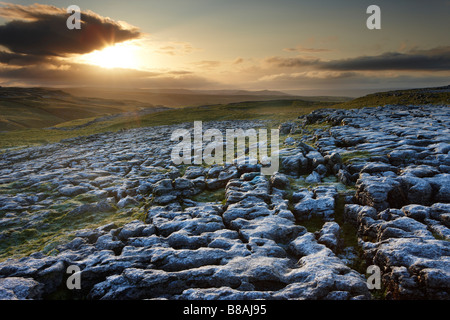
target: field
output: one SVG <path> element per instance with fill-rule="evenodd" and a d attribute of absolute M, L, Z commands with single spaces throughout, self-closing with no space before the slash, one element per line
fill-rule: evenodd
<path fill-rule="evenodd" d="M 155 108 L 151 109 L 130 111 L 126 113 L 104 116 L 97 116 L 71 120 L 56 124 L 48 120 L 52 127 L 48 128 L 31 128 L 0 132 L 0 148 L 6 148 L 39 145 L 45 143 L 57 142 L 63 139 L 111 131 L 140 127 L 174 124 L 197 121 L 258 119 L 280 121 L 295 118 L 319 108 L 330 107 L 336 102 L 327 102 L 296 100 L 275 100 L 271 101 L 259 101 L 200 106 L 172 109 Z"/>
<path fill-rule="evenodd" d="M 220 93 L 201 94 L 189 92 L 163 92 L 166 100 L 169 96 L 178 101 L 176 109 L 143 102 L 147 98 L 157 93 L 127 92 L 123 97 L 138 100 L 116 100 L 103 98 L 109 91 L 99 90 L 96 97 L 79 97 L 59 90 L 38 88 L 27 89 L 15 88 L 0 88 L 0 145 L 0 149 L 31 146 L 55 142 L 69 138 L 125 129 L 150 126 L 177 124 L 185 122 L 223 120 L 271 120 L 277 123 L 298 117 L 320 108 L 334 108 L 349 109 L 394 104 L 450 104 L 450 87 L 394 91 L 372 94 L 351 100 L 341 97 L 305 97 L 299 98 L 286 95 L 281 98 L 281 93 L 259 93 L 259 95 Z M 219 101 L 226 96 L 230 99 L 243 99 L 251 97 L 265 101 L 246 101 L 197 105 L 179 108 L 180 95 L 189 96 L 189 102 L 205 102 L 205 96 L 212 101 Z M 79 90 L 85 94 L 94 95 L 93 90 Z"/>
<path fill-rule="evenodd" d="M 20 130 L 21 129 L 50 127 L 63 122 L 79 119 L 97 117 L 109 114 L 115 114 L 155 108 L 152 104 L 129 100 L 119 100 L 81 97 L 76 97 L 62 91 L 53 89 L 33 88 L 14 88 L 0 87 L 0 131 Z"/>
<path fill-rule="evenodd" d="M 355 103 L 315 99 L 287 99 L 238 102 L 177 108 L 154 107 L 107 113 L 53 124 L 49 127 L 20 129 L 2 132 L 0 140 L 3 148 L 0 188 L 0 273 L 9 277 L 33 278 L 45 287 L 45 292 L 38 292 L 35 298 L 54 299 L 124 299 L 163 298 L 174 299 L 198 297 L 206 288 L 215 297 L 223 296 L 223 292 L 250 299 L 292 298 L 292 286 L 301 286 L 295 297 L 307 299 L 326 299 L 338 291 L 345 299 L 426 298 L 447 299 L 450 293 L 441 285 L 415 284 L 412 280 L 427 271 L 436 283 L 447 283 L 450 232 L 448 223 L 450 163 L 448 137 L 449 116 L 447 102 L 448 88 L 404 92 L 384 93 L 359 99 L 358 109 L 353 109 Z M 173 143 L 169 138 L 173 130 L 190 127 L 197 120 L 203 120 L 203 130 L 217 129 L 224 133 L 230 129 L 262 128 L 267 126 L 280 128 L 279 167 L 274 175 L 261 175 L 259 164 L 211 165 L 174 164 L 172 156 Z M 381 288 L 368 292 L 365 275 L 370 265 L 378 265 L 385 270 L 395 270 L 397 257 L 405 257 L 408 279 L 414 285 L 409 292 L 398 293 L 396 274 L 387 272 L 387 279 Z M 63 276 L 65 264 L 83 265 L 83 292 L 74 294 L 65 288 Z M 45 110 L 51 110 L 57 93 L 66 101 L 79 99 L 53 91 L 50 98 L 31 96 L 16 96 L 16 104 L 26 105 L 23 101 L 46 102 Z M 420 94 L 420 105 L 390 105 L 378 108 L 360 108 L 384 103 L 390 104 L 406 95 L 417 101 Z M 230 279 L 238 279 L 237 284 L 250 280 L 251 291 L 236 286 Z M 130 269 L 133 275 L 147 277 L 142 281 L 128 284 Z M 422 260 L 422 254 L 428 258 L 423 267 L 407 263 Z M 79 98 L 84 102 L 106 102 L 101 98 Z M 339 279 L 331 286 L 326 279 Z M 34 95 L 46 93 L 34 88 Z M 273 141 L 266 147 L 272 153 Z M 290 277 L 308 273 L 308 277 Z M 37 104 L 27 104 L 31 111 Z"/>

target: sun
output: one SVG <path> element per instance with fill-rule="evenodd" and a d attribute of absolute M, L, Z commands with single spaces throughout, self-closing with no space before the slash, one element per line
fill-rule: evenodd
<path fill-rule="evenodd" d="M 138 69 L 142 66 L 141 65 L 138 53 L 139 47 L 133 44 L 127 43 L 121 43 L 111 46 L 107 47 L 101 50 L 96 50 L 88 54 L 83 55 L 80 59 L 82 62 L 98 66 L 104 68 L 110 69 L 115 68 Z"/>

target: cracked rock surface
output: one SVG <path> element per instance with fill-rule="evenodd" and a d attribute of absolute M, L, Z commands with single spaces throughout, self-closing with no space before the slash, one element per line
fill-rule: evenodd
<path fill-rule="evenodd" d="M 260 175 L 261 165 L 252 163 L 205 166 L 172 164 L 170 155 L 173 144 L 169 137 L 176 128 L 192 129 L 192 124 L 143 128 L 76 138 L 44 146 L 8 151 L 0 156 L 0 238 L 1 244 L 0 299 L 86 298 L 91 299 L 330 299 L 337 300 L 382 298 L 393 299 L 450 299 L 450 114 L 447 106 L 387 106 L 353 110 L 323 109 L 281 125 L 280 171 L 271 176 Z M 203 129 L 258 128 L 267 124 L 262 121 L 222 121 L 203 123 Z M 381 269 L 382 287 L 376 296 L 366 285 L 365 266 L 376 265 Z M 80 268 L 81 289 L 70 290 L 66 288 L 67 268 L 72 265 Z"/>

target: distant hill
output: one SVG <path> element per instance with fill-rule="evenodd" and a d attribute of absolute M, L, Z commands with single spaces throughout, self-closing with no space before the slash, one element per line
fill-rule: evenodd
<path fill-rule="evenodd" d="M 52 142 L 57 142 L 64 139 L 100 133 L 140 127 L 186 123 L 191 123 L 195 121 L 232 120 L 242 120 L 255 119 L 270 120 L 276 122 L 297 119 L 298 115 L 306 114 L 316 109 L 330 107 L 336 103 L 330 102 L 323 102 L 281 99 L 283 100 L 237 102 L 236 103 L 196 106 L 192 107 L 165 109 L 158 112 L 130 112 L 113 115 L 74 120 L 58 124 L 50 128 L 17 130 L 6 132 L 0 132 L 0 149 L 21 146 L 29 146 Z"/>
<path fill-rule="evenodd" d="M 183 94 L 187 94 L 196 95 L 200 94 L 215 95 L 234 95 L 257 96 L 288 96 L 292 97 L 292 95 L 286 93 L 281 91 L 265 90 L 252 91 L 246 90 L 224 90 L 226 89 L 218 90 L 200 90 L 178 89 L 140 89 L 152 93 L 162 93 Z"/>
<path fill-rule="evenodd" d="M 299 99 L 309 101 L 324 101 L 341 102 L 350 100 L 352 98 L 338 97 L 306 97 L 295 96 L 279 91 L 264 90 L 258 91 L 236 90 L 199 90 L 177 89 L 136 89 L 116 88 L 112 89 L 108 88 L 63 88 L 63 90 L 75 96 L 117 99 L 129 99 L 173 108 L 233 103 L 245 101 L 257 101 L 288 100 Z"/>
<path fill-rule="evenodd" d="M 136 111 L 155 108 L 152 104 L 144 103 L 139 101 L 106 99 L 96 98 L 76 97 L 61 90 L 38 88 L 0 87 L 0 131 L 5 131 L 32 128 L 40 128 L 49 127 L 60 123 L 77 119 L 89 118 L 132 111 Z"/>
<path fill-rule="evenodd" d="M 0 87 L 0 131 L 7 131 L 34 128 L 46 128 L 53 127 L 59 124 L 76 120 L 97 118 L 112 119 L 108 116 L 132 112 L 137 113 L 137 117 L 156 111 L 164 110 L 168 107 L 172 108 L 237 103 L 248 101 L 262 102 L 267 101 L 272 101 L 276 104 L 283 100 L 291 101 L 299 98 L 279 91 L 213 90 L 161 89 L 116 89 L 94 88 L 67 88 L 61 89 L 43 88 Z M 324 97 L 324 101 L 331 102 L 341 102 L 347 100 L 342 98 Z M 307 101 L 316 102 L 320 101 L 320 97 L 307 97 Z"/>
<path fill-rule="evenodd" d="M 175 124 L 195 121 L 260 119 L 273 121 L 277 123 L 296 119 L 300 116 L 321 108 L 351 108 L 374 107 L 389 104 L 417 105 L 424 104 L 443 104 L 450 105 L 450 86 L 444 87 L 390 91 L 371 94 L 345 102 L 346 98 L 324 96 L 322 102 L 319 97 L 312 97 L 308 100 L 286 95 L 277 100 L 269 94 L 265 100 L 262 96 L 240 95 L 233 91 L 223 95 L 216 95 L 212 92 L 200 94 L 190 90 L 167 90 L 161 95 L 174 100 L 191 97 L 191 102 L 198 101 L 198 105 L 181 108 L 167 108 L 143 102 L 137 98 L 145 100 L 153 92 L 137 90 L 133 93 L 129 90 L 119 91 L 105 90 L 99 94 L 108 98 L 78 96 L 61 90 L 38 88 L 0 88 L 0 132 L 0 149 L 21 146 L 28 146 L 59 141 L 63 139 L 111 131 L 140 127 Z M 202 103 L 208 95 L 212 101 L 220 100 L 224 97 L 235 99 L 239 96 L 239 101 L 223 103 Z M 251 100 L 258 96 L 261 100 Z"/>
<path fill-rule="evenodd" d="M 270 110 L 276 113 L 287 106 L 295 111 L 294 105 L 301 105 L 305 107 L 322 105 L 328 107 L 332 105 L 336 108 L 356 108 L 376 106 L 391 104 L 450 104 L 450 86 L 442 87 L 390 91 L 371 94 L 351 100 L 345 97 L 322 96 L 302 97 L 290 95 L 280 91 L 214 90 L 162 89 L 117 89 L 95 88 L 66 88 L 62 89 L 38 88 L 0 87 L 0 131 L 6 131 L 33 128 L 46 128 L 55 126 L 59 124 L 76 120 L 100 118 L 130 112 L 136 112 L 138 117 L 156 111 L 160 111 L 170 108 L 217 106 L 208 109 L 215 112 L 226 109 L 234 114 L 228 115 L 234 117 L 236 112 L 242 116 L 252 116 L 259 113 L 254 111 Z M 253 115 L 249 113 L 245 115 L 239 113 L 244 105 L 249 106 L 249 102 L 253 102 L 257 108 L 253 108 Z M 219 105 L 227 107 L 217 107 Z"/>
<path fill-rule="evenodd" d="M 413 105 L 436 104 L 450 105 L 450 86 L 446 86 L 442 87 L 424 88 L 391 91 L 374 93 L 335 105 L 336 108 L 351 108 L 372 107 L 388 105 Z"/>

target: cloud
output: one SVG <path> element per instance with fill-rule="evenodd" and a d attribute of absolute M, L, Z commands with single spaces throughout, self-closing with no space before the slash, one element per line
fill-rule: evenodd
<path fill-rule="evenodd" d="M 210 70 L 218 67 L 222 64 L 220 61 L 214 60 L 205 60 L 201 61 L 192 63 L 199 68 L 201 69 Z"/>
<path fill-rule="evenodd" d="M 49 63 L 50 61 L 47 57 L 43 56 L 29 55 L 14 53 L 4 51 L 0 51 L 0 63 L 4 63 L 4 64 L 21 66 L 30 65 L 41 63 Z"/>
<path fill-rule="evenodd" d="M 194 48 L 189 42 L 184 42 L 178 41 L 176 42 L 170 42 L 166 44 L 159 47 L 156 51 L 157 53 L 167 55 L 176 56 L 189 54 L 199 49 Z"/>
<path fill-rule="evenodd" d="M 363 56 L 345 59 L 330 60 L 314 59 L 307 59 L 303 57 L 292 58 L 276 57 L 267 58 L 265 62 L 273 66 L 281 68 L 301 68 L 310 67 L 316 69 L 340 71 L 385 71 L 389 70 L 396 71 L 450 71 L 450 46 L 443 46 L 425 50 L 414 49 L 405 53 L 395 52 L 388 52 L 374 56 Z"/>
<path fill-rule="evenodd" d="M 432 74 L 428 75 L 392 75 L 386 76 L 385 73 L 367 75 L 363 72 L 333 71 L 320 70 L 318 71 L 311 71 L 273 74 L 261 77 L 256 81 L 251 84 L 255 87 L 271 88 L 274 90 L 304 90 L 301 94 L 312 95 L 310 94 L 341 95 L 346 95 L 359 96 L 368 92 L 384 91 L 394 88 L 405 88 L 422 87 L 441 86 L 448 83 L 448 76 Z"/>
<path fill-rule="evenodd" d="M 0 44 L 12 53 L 36 56 L 57 57 L 62 57 L 74 54 L 84 54 L 111 45 L 140 37 L 141 35 L 138 29 L 122 22 L 115 21 L 109 18 L 103 17 L 91 11 L 82 11 L 81 16 L 81 30 L 69 30 L 66 26 L 66 20 L 70 16 L 65 9 L 48 5 L 36 4 L 28 6 L 6 3 L 1 3 L 5 6 L 0 7 L 0 16 L 9 19 L 15 19 L 0 26 Z"/>
<path fill-rule="evenodd" d="M 285 81 L 300 80 L 323 79 L 340 79 L 353 77 L 357 75 L 357 73 L 353 72 L 324 71 L 316 70 L 301 72 L 293 73 L 289 73 L 273 74 L 264 76 L 259 79 L 261 81 L 276 81 L 280 80 Z"/>
<path fill-rule="evenodd" d="M 59 65 L 51 65 L 39 64 L 22 67 L 4 65 L 0 65 L 0 84 L 5 85 L 9 83 L 27 83 L 28 85 L 49 86 L 95 86 L 116 87 L 139 88 L 204 88 L 218 85 L 217 83 L 187 71 L 180 70 L 180 71 L 175 70 L 167 72 L 155 72 L 130 69 L 107 69 L 96 66 L 78 63 L 67 63 Z"/>
<path fill-rule="evenodd" d="M 21 5 L 2 2 L 0 4 L 5 6 L 0 8 L 0 15 L 5 18 L 10 19 L 31 20 L 35 20 L 39 19 L 44 16 L 48 15 L 61 14 L 61 9 L 54 6 L 47 5 L 43 4 L 38 4 L 36 3 L 32 5 L 28 6 Z"/>
<path fill-rule="evenodd" d="M 82 23 L 81 30 L 69 30 L 66 25 L 66 21 L 69 16 L 66 9 L 48 5 L 37 4 L 26 6 L 0 2 L 0 17 L 6 18 L 7 22 L 0 26 L 0 84 L 21 83 L 30 85 L 63 86 L 94 86 L 156 88 L 204 88 L 217 85 L 217 83 L 186 70 L 171 70 L 160 72 L 126 69 L 106 69 L 93 65 L 78 63 L 70 59 L 76 55 L 85 54 L 118 43 L 139 38 L 142 39 L 142 34 L 137 28 L 121 21 L 115 21 L 109 18 L 101 16 L 91 11 L 81 11 L 81 17 Z M 173 41 L 160 46 L 159 51 L 165 54 L 174 55 L 187 54 L 197 50 L 189 42 Z M 203 61 L 204 68 L 213 67 L 215 63 Z"/>
<path fill-rule="evenodd" d="M 282 50 L 289 52 L 310 53 L 316 53 L 327 52 L 331 51 L 330 49 L 318 48 L 307 48 L 299 45 L 293 48 L 286 48 Z"/>
<path fill-rule="evenodd" d="M 295 68 L 300 67 L 315 66 L 320 64 L 322 62 L 318 59 L 308 59 L 300 57 L 296 58 L 290 58 L 278 57 L 274 56 L 276 57 L 270 57 L 265 59 L 264 62 L 270 65 L 273 65 L 277 67 L 284 68 Z"/>
<path fill-rule="evenodd" d="M 342 71 L 346 70 L 359 71 L 382 71 L 386 70 L 407 71 L 422 71 L 426 70 L 435 71 L 450 71 L 450 46 L 447 47 L 441 47 L 428 50 L 415 50 L 407 53 L 391 52 L 386 53 L 376 56 L 365 56 L 347 59 L 330 61 L 321 63 L 319 68 L 330 70 L 338 70 Z"/>

